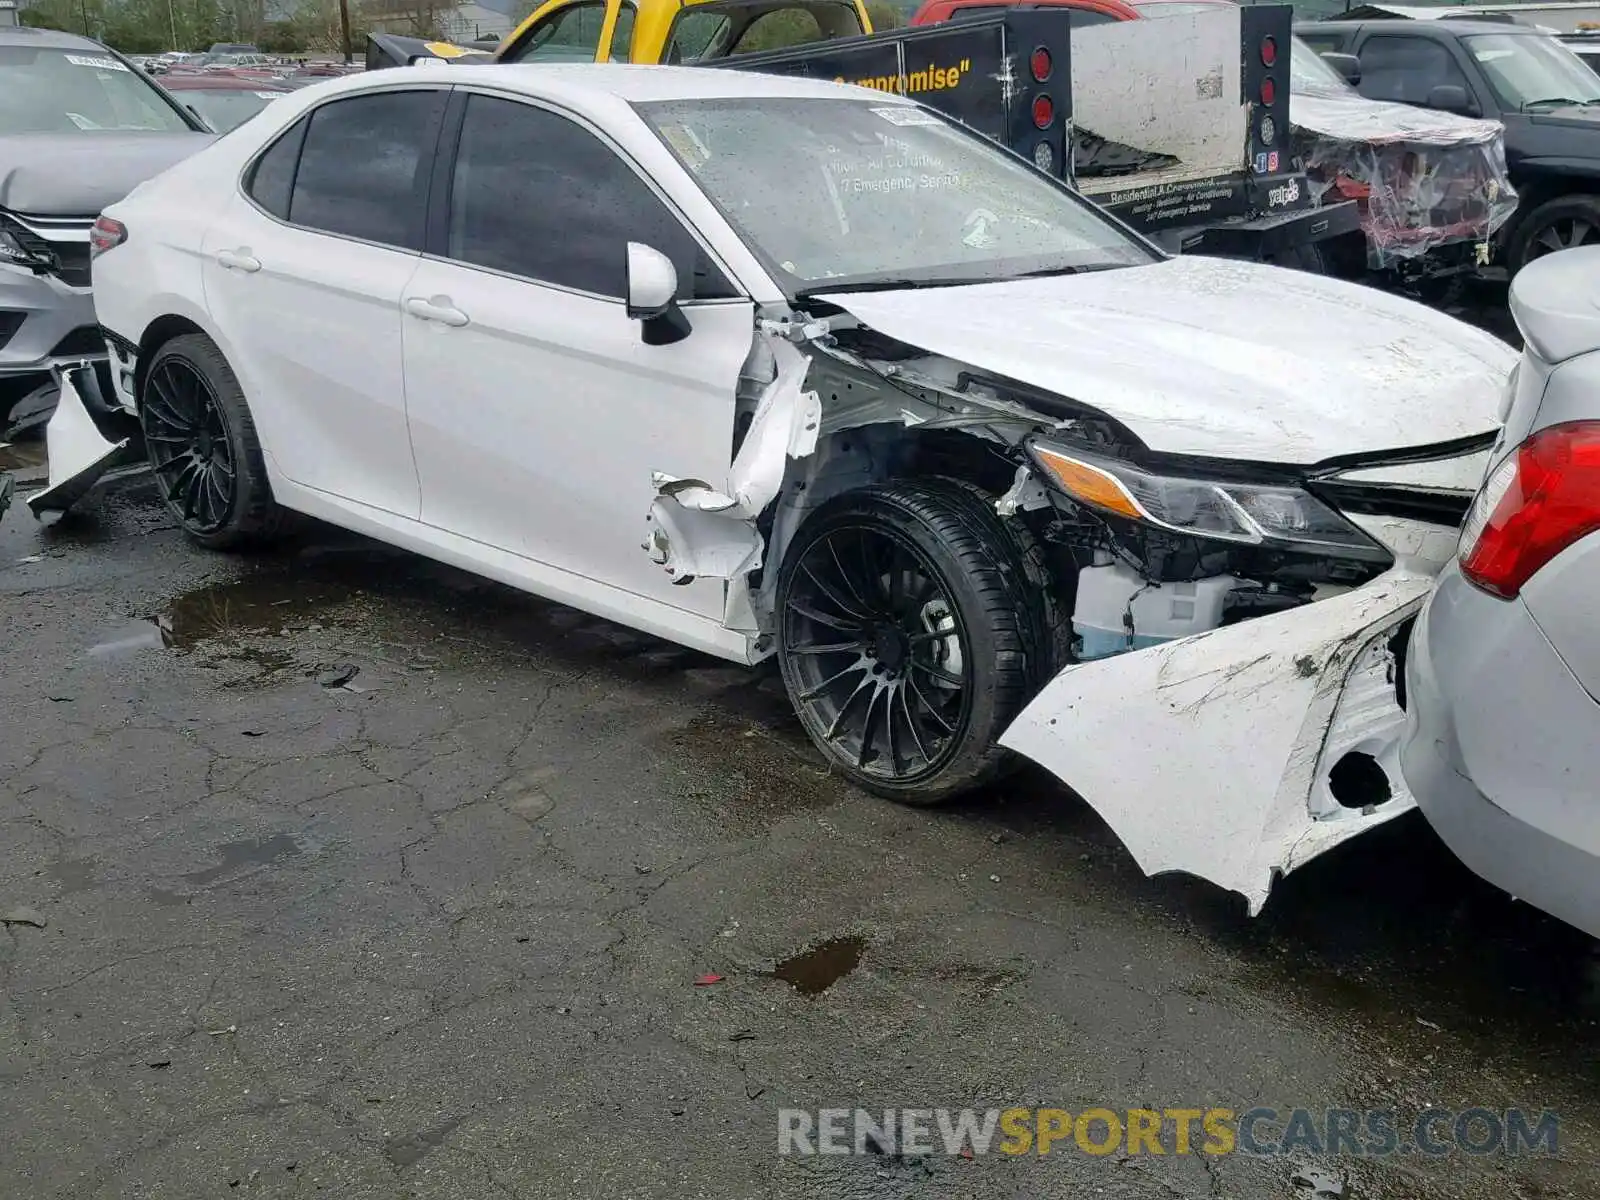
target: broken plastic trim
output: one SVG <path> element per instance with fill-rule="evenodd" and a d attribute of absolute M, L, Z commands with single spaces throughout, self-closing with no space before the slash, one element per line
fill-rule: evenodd
<path fill-rule="evenodd" d="M 29 509 L 40 521 L 53 522 L 86 496 L 109 470 L 143 460 L 145 448 L 137 420 L 120 410 L 112 410 L 104 404 L 93 367 L 85 366 L 60 371 L 60 393 L 56 408 L 46 428 L 49 475 L 49 487 L 27 498 Z M 99 414 L 97 420 L 86 403 L 85 396 L 91 396 Z"/>

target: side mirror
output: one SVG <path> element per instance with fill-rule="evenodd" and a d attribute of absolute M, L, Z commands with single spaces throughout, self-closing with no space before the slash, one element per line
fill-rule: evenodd
<path fill-rule="evenodd" d="M 1474 117 L 1481 115 L 1481 109 L 1468 95 L 1465 88 L 1459 85 L 1437 85 L 1430 90 L 1426 104 L 1428 108 Z"/>
<path fill-rule="evenodd" d="M 643 243 L 629 242 L 626 247 L 626 311 L 629 318 L 642 321 L 642 340 L 649 345 L 668 345 L 683 340 L 692 331 L 689 321 L 677 304 L 675 298 L 678 287 L 677 273 L 670 259 L 659 251 Z"/>
<path fill-rule="evenodd" d="M 1351 53 L 1327 52 L 1321 55 L 1325 62 L 1354 87 L 1360 83 L 1362 72 L 1359 58 Z"/>

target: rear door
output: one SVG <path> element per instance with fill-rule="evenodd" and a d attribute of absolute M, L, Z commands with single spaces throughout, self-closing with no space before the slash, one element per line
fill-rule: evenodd
<path fill-rule="evenodd" d="M 619 609 L 618 591 L 721 622 L 724 585 L 710 579 L 676 585 L 640 548 L 658 470 L 722 484 L 731 463 L 736 382 L 753 340 L 754 306 L 732 284 L 673 207 L 612 143 L 572 115 L 518 98 L 461 93 L 459 147 L 448 179 L 442 180 L 428 254 L 405 290 L 403 333 L 406 390 L 425 524 L 566 573 L 556 591 L 637 623 L 641 611 Z M 668 255 L 677 266 L 680 304 L 693 330 L 671 345 L 645 345 L 641 323 L 626 314 L 624 281 L 628 242 L 643 242 Z M 615 590 L 606 598 L 585 590 L 587 580 Z"/>
<path fill-rule="evenodd" d="M 203 276 L 208 306 L 219 328 L 233 337 L 224 349 L 240 378 L 271 462 L 290 482 L 403 517 L 417 518 L 421 501 L 410 445 L 400 348 L 402 291 L 417 269 L 424 230 L 428 189 L 448 88 L 401 87 L 331 101 L 312 110 L 272 144 L 246 172 L 244 187 L 203 240 Z"/>

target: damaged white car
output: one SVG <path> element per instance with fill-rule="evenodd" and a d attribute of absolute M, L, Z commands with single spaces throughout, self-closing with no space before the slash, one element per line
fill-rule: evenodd
<path fill-rule="evenodd" d="M 1239 262 L 1167 257 L 1026 162 L 911 101 L 822 82 L 685 68 L 585 65 L 380 72 L 296 94 L 108 210 L 95 233 L 94 283 L 124 410 L 138 417 L 163 496 L 195 541 L 227 549 L 270 535 L 282 510 L 297 510 L 733 661 L 777 658 L 803 724 L 830 762 L 865 788 L 911 804 L 931 804 L 976 786 L 1022 755 L 1043 764 L 1103 814 L 1147 871 L 1191 871 L 1262 905 L 1275 875 L 1412 805 L 1394 764 L 1403 718 L 1395 656 L 1481 475 L 1514 353 L 1498 340 L 1412 303 L 1336 281 Z"/>

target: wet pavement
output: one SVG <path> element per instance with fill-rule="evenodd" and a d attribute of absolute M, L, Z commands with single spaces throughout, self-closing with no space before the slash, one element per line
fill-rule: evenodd
<path fill-rule="evenodd" d="M 954 810 L 906 811 L 831 779 L 792 718 L 773 672 L 738 669 L 327 529 L 276 555 L 244 560 L 189 549 L 139 478 L 118 482 L 86 513 L 45 532 L 17 505 L 0 533 L 0 1197 L 222 1197 L 1023 1197 L 1533 1200 L 1600 1195 L 1600 971 L 1586 939 L 1476 882 L 1416 820 L 1401 820 L 1323 857 L 1281 883 L 1262 917 L 1195 880 L 1145 878 L 1093 813 L 1049 781 L 1025 774 Z M 779 1157 L 779 1108 L 964 1106 L 1549 1109 L 1561 1114 L 1560 1155 L 1355 1158 L 1111 1155 Z"/>

